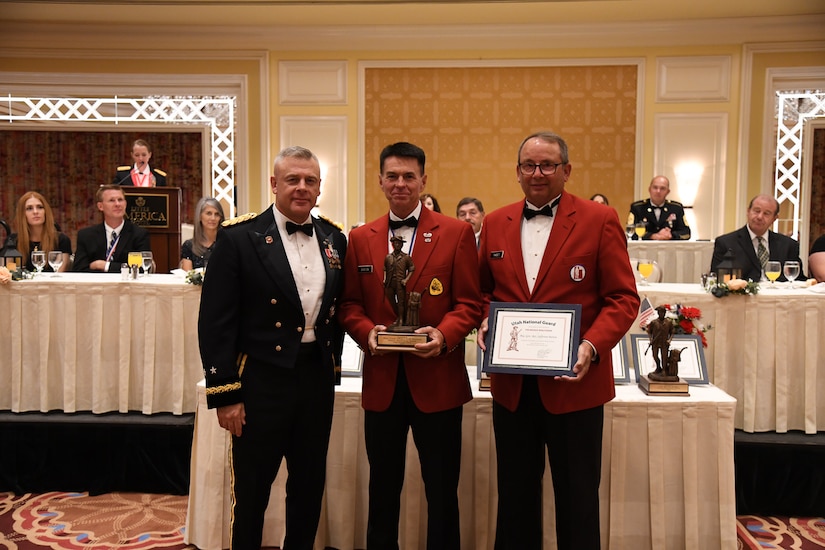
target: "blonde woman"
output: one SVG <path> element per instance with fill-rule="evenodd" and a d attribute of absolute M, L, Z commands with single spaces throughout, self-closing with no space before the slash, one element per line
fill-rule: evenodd
<path fill-rule="evenodd" d="M 17 204 L 16 213 L 12 228 L 12 233 L 9 238 L 9 243 L 15 243 L 16 248 L 25 256 L 24 268 L 30 271 L 35 271 L 31 258 L 31 253 L 36 250 L 45 252 L 47 259 L 49 252 L 58 250 L 63 253 L 63 261 L 58 271 L 66 271 L 70 268 L 71 242 L 66 235 L 58 231 L 55 225 L 53 213 L 51 208 L 44 196 L 37 192 L 29 191 L 21 196 Z M 43 271 L 53 271 L 50 265 L 46 264 Z"/>

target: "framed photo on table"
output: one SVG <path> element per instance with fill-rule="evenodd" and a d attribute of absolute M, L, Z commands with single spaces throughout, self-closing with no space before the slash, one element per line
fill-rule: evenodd
<path fill-rule="evenodd" d="M 677 334 L 672 337 L 669 348 L 681 350 L 678 372 L 679 377 L 691 385 L 709 384 L 707 367 L 700 335 L 691 335 Z M 655 370 L 655 363 L 649 343 L 649 337 L 645 334 L 630 334 L 637 383 L 641 380 L 642 374 L 647 374 Z"/>
<path fill-rule="evenodd" d="M 577 304 L 548 304 L 491 302 L 488 323 L 488 349 L 483 358 L 483 372 L 542 375 L 549 376 L 571 375 L 577 358 L 577 352 L 580 341 L 581 306 Z"/>
<path fill-rule="evenodd" d="M 614 384 L 628 384 L 632 383 L 630 371 L 630 364 L 628 358 L 628 354 L 626 338 L 622 338 L 611 351 L 611 355 L 614 380 Z"/>
<path fill-rule="evenodd" d="M 344 338 L 341 363 L 341 375 L 349 377 L 358 377 L 362 375 L 363 367 L 364 355 L 361 349 L 350 336 L 349 334 L 345 334 Z"/>

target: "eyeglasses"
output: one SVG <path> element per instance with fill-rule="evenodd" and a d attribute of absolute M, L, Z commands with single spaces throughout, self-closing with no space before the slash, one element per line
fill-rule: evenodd
<path fill-rule="evenodd" d="M 518 165 L 520 170 L 523 175 L 533 175 L 537 167 L 541 174 L 546 176 L 550 176 L 555 174 L 559 166 L 566 164 L 567 163 L 562 162 L 560 163 L 543 163 L 539 164 L 531 163 L 521 163 Z"/>

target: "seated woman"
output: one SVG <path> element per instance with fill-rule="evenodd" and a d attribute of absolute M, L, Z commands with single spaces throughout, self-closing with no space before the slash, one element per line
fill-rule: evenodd
<path fill-rule="evenodd" d="M 199 200 L 195 209 L 195 218 L 198 222 L 194 224 L 193 239 L 186 240 L 182 245 L 180 268 L 186 271 L 205 267 L 211 254 L 220 227 L 225 218 L 221 204 L 214 198 L 204 197 Z"/>
<path fill-rule="evenodd" d="M 814 278 L 819 282 L 825 282 L 825 233 L 815 240 L 811 248 L 808 259 L 808 267 L 810 276 Z"/>
<path fill-rule="evenodd" d="M 16 248 L 26 257 L 24 268 L 30 271 L 35 271 L 31 258 L 31 253 L 36 250 L 45 252 L 47 258 L 50 251 L 59 251 L 63 253 L 63 261 L 58 271 L 66 271 L 70 269 L 70 256 L 72 252 L 70 239 L 56 228 L 52 210 L 44 196 L 37 192 L 30 191 L 23 194 L 18 201 L 15 218 L 12 227 L 12 233 L 9 237 L 9 243 L 16 243 Z M 53 272 L 51 266 L 47 263 L 42 271 Z"/>

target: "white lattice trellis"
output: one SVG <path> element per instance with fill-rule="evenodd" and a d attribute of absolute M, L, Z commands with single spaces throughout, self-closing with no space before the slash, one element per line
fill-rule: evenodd
<path fill-rule="evenodd" d="M 142 122 L 209 125 L 211 138 L 211 195 L 223 203 L 228 209 L 228 217 L 235 216 L 235 164 L 234 159 L 235 97 L 154 97 L 132 98 L 115 97 L 109 98 L 64 98 L 18 97 L 9 96 L 0 101 L 0 121 L 12 122 L 16 121 L 35 122 L 53 121 L 106 123 Z"/>
<path fill-rule="evenodd" d="M 802 162 L 803 131 L 806 119 L 825 116 L 825 94 L 814 92 L 777 92 L 777 122 L 778 122 L 774 187 L 774 194 L 780 205 L 789 201 L 792 206 L 793 237 L 799 239 Z M 778 221 L 774 226 L 774 230 L 778 230 Z"/>

